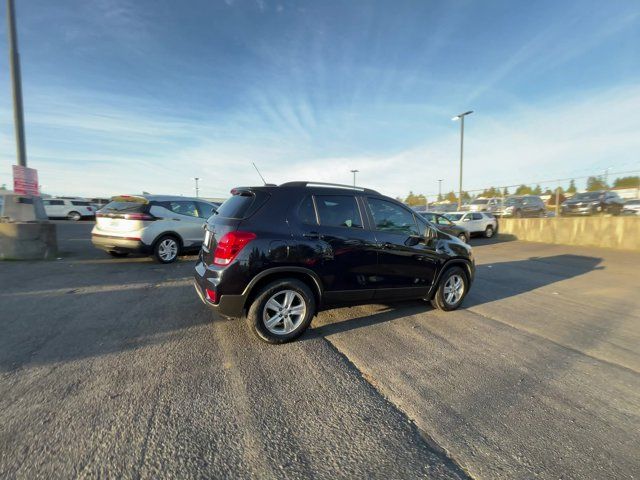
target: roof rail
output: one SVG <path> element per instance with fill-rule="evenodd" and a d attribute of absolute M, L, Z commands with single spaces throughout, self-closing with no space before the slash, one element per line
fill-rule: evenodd
<path fill-rule="evenodd" d="M 377 191 L 367 188 L 350 185 L 333 183 L 322 182 L 306 181 L 293 181 L 281 184 L 280 187 L 311 187 L 315 186 L 324 187 L 330 187 L 346 189 L 359 191 L 370 194 L 374 194 L 381 195 Z"/>

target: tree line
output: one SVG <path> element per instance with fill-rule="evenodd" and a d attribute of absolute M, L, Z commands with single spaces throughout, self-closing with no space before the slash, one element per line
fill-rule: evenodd
<path fill-rule="evenodd" d="M 547 187 L 544 191 L 539 184 L 534 187 L 522 184 L 511 193 L 507 187 L 502 189 L 494 187 L 487 188 L 473 197 L 484 197 L 488 198 L 512 195 L 548 195 L 555 197 L 556 191 Z M 640 188 L 640 176 L 629 176 L 616 178 L 610 186 L 602 177 L 596 176 L 591 176 L 587 178 L 586 186 L 586 190 L 591 191 L 606 190 L 612 188 Z M 397 197 L 397 200 L 401 201 L 408 205 L 413 206 L 426 205 L 427 200 L 424 194 L 416 194 L 411 191 L 405 198 Z M 566 190 L 561 186 L 557 187 L 559 193 L 563 198 L 567 195 L 574 195 L 577 191 L 575 180 L 571 180 Z M 448 201 L 455 204 L 458 200 L 457 195 L 453 190 L 445 194 L 438 195 L 437 201 Z M 463 203 L 471 200 L 472 196 L 469 192 L 463 191 L 462 196 Z"/>

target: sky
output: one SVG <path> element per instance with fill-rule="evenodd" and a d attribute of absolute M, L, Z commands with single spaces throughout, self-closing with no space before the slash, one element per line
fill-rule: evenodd
<path fill-rule="evenodd" d="M 450 119 L 460 112 L 475 110 L 465 121 L 464 190 L 578 177 L 609 172 L 640 171 L 640 3 L 636 0 L 591 1 L 405 0 L 374 1 L 200 0 L 16 0 L 24 95 L 28 166 L 37 169 L 43 191 L 54 195 L 105 196 L 127 193 L 195 194 L 193 177 L 200 177 L 200 196 L 225 197 L 233 186 L 262 183 L 251 164 L 255 162 L 269 183 L 299 180 L 352 183 L 351 169 L 358 169 L 357 183 L 391 196 L 404 196 L 410 191 L 434 196 L 441 178 L 443 192 L 458 188 L 460 125 Z M 11 165 L 16 163 L 5 13 L 1 9 L 0 62 L 0 182 L 12 186 Z"/>

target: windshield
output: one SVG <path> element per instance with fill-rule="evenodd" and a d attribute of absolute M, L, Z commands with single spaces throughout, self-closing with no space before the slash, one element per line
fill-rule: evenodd
<path fill-rule="evenodd" d="M 460 221 L 464 214 L 460 213 L 449 213 L 443 216 L 454 222 L 459 221 Z"/>
<path fill-rule="evenodd" d="M 603 194 L 600 192 L 586 192 L 584 193 L 579 193 L 575 195 L 574 195 L 573 199 L 578 200 L 596 200 Z"/>
<path fill-rule="evenodd" d="M 490 201 L 487 199 L 477 199 L 473 201 L 472 200 L 471 205 L 484 205 L 488 203 Z"/>

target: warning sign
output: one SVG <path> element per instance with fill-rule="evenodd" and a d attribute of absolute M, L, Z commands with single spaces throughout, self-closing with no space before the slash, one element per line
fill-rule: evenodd
<path fill-rule="evenodd" d="M 18 194 L 29 195 L 39 195 L 38 181 L 37 170 L 23 166 L 13 165 L 14 192 Z"/>

